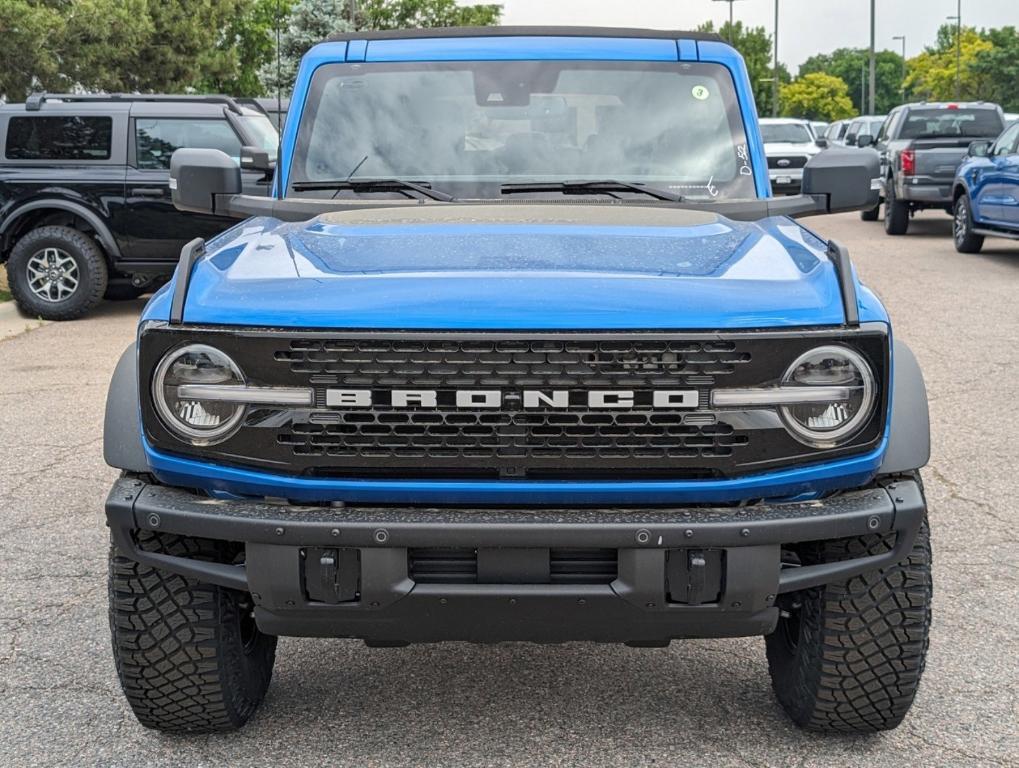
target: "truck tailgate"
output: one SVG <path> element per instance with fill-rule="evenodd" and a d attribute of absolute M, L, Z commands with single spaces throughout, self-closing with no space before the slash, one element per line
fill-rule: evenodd
<path fill-rule="evenodd" d="M 918 140 L 912 144 L 915 155 L 915 175 L 951 181 L 954 177 L 956 169 L 967 155 L 969 143 L 976 139 L 966 138 L 950 138 L 952 139 Z"/>

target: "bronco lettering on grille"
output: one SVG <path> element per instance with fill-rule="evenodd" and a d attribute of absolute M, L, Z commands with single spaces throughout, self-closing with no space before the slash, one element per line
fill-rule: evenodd
<path fill-rule="evenodd" d="M 370 408 L 374 407 L 411 408 L 501 409 L 509 404 L 522 409 L 566 409 L 570 408 L 615 409 L 647 408 L 669 410 L 698 408 L 699 392 L 695 389 L 679 390 L 643 390 L 603 389 L 586 391 L 568 390 L 524 390 L 518 393 L 505 393 L 500 390 L 438 390 L 414 389 L 384 390 L 352 389 L 327 389 L 326 394 L 326 406 L 336 408 Z"/>

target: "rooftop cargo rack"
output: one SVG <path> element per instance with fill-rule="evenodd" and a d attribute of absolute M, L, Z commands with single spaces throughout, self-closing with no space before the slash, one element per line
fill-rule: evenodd
<path fill-rule="evenodd" d="M 39 111 L 45 101 L 80 102 L 135 102 L 139 101 L 150 102 L 202 103 L 221 104 L 236 114 L 242 114 L 242 109 L 232 97 L 224 95 L 175 95 L 153 94 L 128 94 L 124 93 L 102 94 L 35 93 L 34 93 L 26 99 L 25 105 L 26 111 Z"/>

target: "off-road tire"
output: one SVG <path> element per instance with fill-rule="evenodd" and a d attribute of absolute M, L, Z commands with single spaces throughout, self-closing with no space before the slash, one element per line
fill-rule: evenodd
<path fill-rule="evenodd" d="M 894 180 L 890 178 L 887 183 L 885 206 L 884 228 L 888 235 L 906 235 L 909 225 L 909 210 L 908 203 L 898 201 L 895 196 Z"/>
<path fill-rule="evenodd" d="M 925 664 L 931 615 L 931 550 L 926 517 L 908 557 L 897 565 L 796 594 L 790 616 L 781 618 L 777 630 L 766 637 L 767 656 L 773 688 L 780 704 L 798 726 L 816 731 L 870 733 L 892 729 L 900 724 L 914 700 Z M 876 535 L 815 543 L 799 548 L 802 564 L 843 559 L 888 551 L 895 536 Z"/>
<path fill-rule="evenodd" d="M 259 632 L 250 616 L 250 595 L 145 566 L 122 556 L 111 546 L 109 562 L 109 615 L 116 669 L 123 690 L 137 719 L 145 726 L 167 732 L 200 733 L 232 731 L 243 725 L 260 704 L 271 681 L 277 638 Z M 222 542 L 140 531 L 137 545 L 144 550 L 219 562 L 233 562 L 238 553 Z"/>
<path fill-rule="evenodd" d="M 969 254 L 978 253 L 982 248 L 984 241 L 984 237 L 973 233 L 973 227 L 972 210 L 968 195 L 963 194 L 956 200 L 953 221 L 953 241 L 957 252 Z"/>
<path fill-rule="evenodd" d="M 105 255 L 94 239 L 87 234 L 70 227 L 53 225 L 40 227 L 30 231 L 18 240 L 12 249 L 7 264 L 8 281 L 12 295 L 21 310 L 30 316 L 56 321 L 77 319 L 92 310 L 102 299 L 107 287 L 108 273 Z M 48 247 L 57 248 L 66 253 L 74 260 L 78 270 L 78 284 L 73 293 L 59 301 L 46 301 L 34 294 L 29 286 L 28 263 L 37 252 Z"/>
<path fill-rule="evenodd" d="M 879 203 L 870 209 L 865 209 L 860 212 L 860 218 L 864 221 L 876 221 L 879 219 L 880 211 L 880 203 Z"/>

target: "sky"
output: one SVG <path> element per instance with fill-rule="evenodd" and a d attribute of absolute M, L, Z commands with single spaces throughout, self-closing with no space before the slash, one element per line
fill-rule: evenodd
<path fill-rule="evenodd" d="M 483 0 L 503 5 L 503 23 L 509 25 L 625 26 L 670 29 L 692 29 L 704 21 L 713 20 L 717 26 L 729 18 L 729 2 L 710 0 Z M 777 0 L 780 4 L 779 35 L 779 57 L 793 72 L 808 56 L 842 47 L 869 47 L 869 3 L 865 0 Z M 876 48 L 901 51 L 902 41 L 891 40 L 894 35 L 906 35 L 906 57 L 915 56 L 935 40 L 938 27 L 956 12 L 958 0 L 876 0 Z M 1019 26 L 1019 0 L 962 0 L 963 25 L 979 27 Z M 734 18 L 752 26 L 764 26 L 770 35 L 774 26 L 774 0 L 736 0 L 733 5 Z"/>

